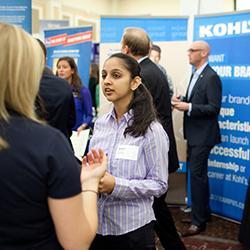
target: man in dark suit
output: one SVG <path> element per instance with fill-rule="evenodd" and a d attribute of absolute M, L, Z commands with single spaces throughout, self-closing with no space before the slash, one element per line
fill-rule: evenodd
<path fill-rule="evenodd" d="M 38 109 L 37 112 L 40 116 L 42 118 L 48 122 L 48 124 L 60 130 L 67 138 L 70 143 L 70 137 L 72 133 L 72 129 L 75 124 L 75 108 L 73 94 L 68 82 L 54 75 L 50 69 L 45 66 L 41 81 L 40 82 L 40 86 L 38 95 L 39 97 L 40 103 L 44 110 Z M 37 39 L 39 43 L 43 50 L 46 59 L 46 47 L 41 41 Z"/>
<path fill-rule="evenodd" d="M 73 126 L 75 125 L 75 111 L 74 100 L 71 89 L 68 82 L 44 70 L 40 84 L 39 94 L 42 99 L 44 103 L 45 109 L 45 119 L 48 123 L 50 125 L 58 129 L 69 139 L 71 135 Z"/>
<path fill-rule="evenodd" d="M 173 97 L 172 100 L 173 107 L 181 111 L 184 111 L 184 138 L 187 139 L 188 159 L 190 166 L 191 197 L 192 215 L 190 227 L 181 234 L 184 236 L 188 236 L 198 234 L 206 228 L 206 222 L 210 220 L 209 191 L 209 186 L 207 173 L 208 163 L 208 159 L 210 152 L 214 145 L 220 143 L 220 131 L 218 121 L 218 117 L 221 105 L 222 91 L 221 80 L 215 71 L 209 66 L 207 61 L 210 50 L 208 43 L 204 41 L 194 41 L 191 45 L 188 51 L 189 60 L 190 64 L 194 66 L 195 70 L 191 78 L 187 92 L 185 97 L 178 96 Z"/>
<path fill-rule="evenodd" d="M 170 144 L 170 148 L 168 154 L 169 164 L 168 168 L 170 174 L 178 169 L 179 165 L 174 134 L 173 130 L 171 106 L 169 86 L 166 78 L 162 72 L 157 66 L 157 65 L 150 60 L 148 56 L 150 51 L 150 40 L 147 34 L 143 29 L 137 28 L 127 28 L 124 33 L 121 41 L 122 47 L 122 52 L 131 56 L 137 60 L 140 63 L 142 80 L 150 92 L 153 98 L 154 105 L 156 109 L 158 117 L 169 138 Z M 155 198 L 153 206 L 156 219 L 156 225 L 155 229 L 164 248 L 174 250 L 181 250 L 186 248 L 180 239 L 170 212 L 165 201 L 166 193 L 159 198 Z"/>

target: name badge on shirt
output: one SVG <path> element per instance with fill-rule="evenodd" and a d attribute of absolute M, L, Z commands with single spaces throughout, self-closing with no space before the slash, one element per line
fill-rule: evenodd
<path fill-rule="evenodd" d="M 119 159 L 132 160 L 136 161 L 138 156 L 139 147 L 135 145 L 119 145 L 116 152 L 115 159 Z"/>

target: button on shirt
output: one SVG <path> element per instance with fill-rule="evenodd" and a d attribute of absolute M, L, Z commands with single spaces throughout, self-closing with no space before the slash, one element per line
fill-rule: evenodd
<path fill-rule="evenodd" d="M 199 76 L 199 73 L 196 71 L 194 71 L 192 75 L 192 79 L 189 86 L 188 91 L 188 96 L 187 94 L 188 101 L 190 99 L 191 93 L 194 86 Z"/>
<path fill-rule="evenodd" d="M 187 96 L 188 100 L 189 100 L 194 86 L 203 70 L 204 70 L 208 63 L 207 62 L 204 64 L 198 69 L 193 72 L 193 76 L 188 89 L 188 94 Z"/>
<path fill-rule="evenodd" d="M 157 122 L 153 122 L 145 135 L 135 138 L 128 134 L 124 138 L 124 132 L 132 116 L 129 112 L 123 115 L 119 122 L 116 121 L 114 110 L 95 121 L 94 135 L 91 140 L 90 147 L 97 148 L 103 148 L 108 157 L 108 167 L 107 171 L 115 177 L 115 186 L 112 194 L 100 194 L 98 202 L 98 215 L 99 219 L 98 234 L 105 235 L 121 235 L 139 228 L 155 219 L 152 207 L 153 201 L 153 196 L 159 196 L 166 192 L 167 188 L 168 172 L 168 158 L 169 142 L 168 137 L 161 124 Z"/>
<path fill-rule="evenodd" d="M 207 62 L 204 64 L 198 69 L 193 72 L 193 76 L 189 85 L 188 90 L 187 99 L 189 102 L 191 95 L 192 91 L 198 79 L 203 71 L 207 65 L 208 64 Z M 188 115 L 190 115 L 192 110 L 192 105 L 190 102 L 189 105 Z"/>

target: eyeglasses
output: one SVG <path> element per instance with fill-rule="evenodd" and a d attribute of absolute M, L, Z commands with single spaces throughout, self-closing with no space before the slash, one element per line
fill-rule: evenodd
<path fill-rule="evenodd" d="M 188 52 L 193 53 L 193 52 L 202 51 L 202 49 L 194 49 L 190 48 L 189 50 L 188 48 Z"/>

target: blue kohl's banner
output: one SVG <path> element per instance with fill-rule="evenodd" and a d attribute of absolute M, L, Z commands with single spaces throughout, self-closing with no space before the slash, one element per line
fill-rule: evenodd
<path fill-rule="evenodd" d="M 56 65 L 58 58 L 66 56 L 73 57 L 77 65 L 79 74 L 84 85 L 84 86 L 88 87 L 89 77 L 89 69 L 91 57 L 92 43 L 92 27 L 80 27 L 76 28 L 69 28 L 63 29 L 49 30 L 45 31 L 45 42 L 47 49 L 47 63 L 50 68 L 56 73 Z"/>
<path fill-rule="evenodd" d="M 187 41 L 187 31 L 188 19 L 184 17 L 185 18 L 144 18 L 136 17 L 138 18 L 118 17 L 101 17 L 101 43 L 119 43 L 122 36 L 125 28 L 130 27 L 138 27 L 142 28 L 147 32 L 150 37 L 152 41 Z"/>
<path fill-rule="evenodd" d="M 5 23 L 13 24 L 18 26 L 30 33 L 32 33 L 31 16 L 31 0 L 0 0 L 0 22 Z"/>
<path fill-rule="evenodd" d="M 194 40 L 205 40 L 211 45 L 211 52 L 209 58 L 209 63 L 217 72 L 220 76 L 223 83 L 223 91 L 222 106 L 219 121 L 223 142 L 212 149 L 208 164 L 209 168 L 208 172 L 211 194 L 210 199 L 212 211 L 221 215 L 237 220 L 241 220 L 248 181 L 250 174 L 250 148 L 249 144 L 250 138 L 250 121 L 249 117 L 250 109 L 250 54 L 249 50 L 250 40 L 250 13 L 241 13 L 219 16 L 196 17 L 194 24 Z"/>

